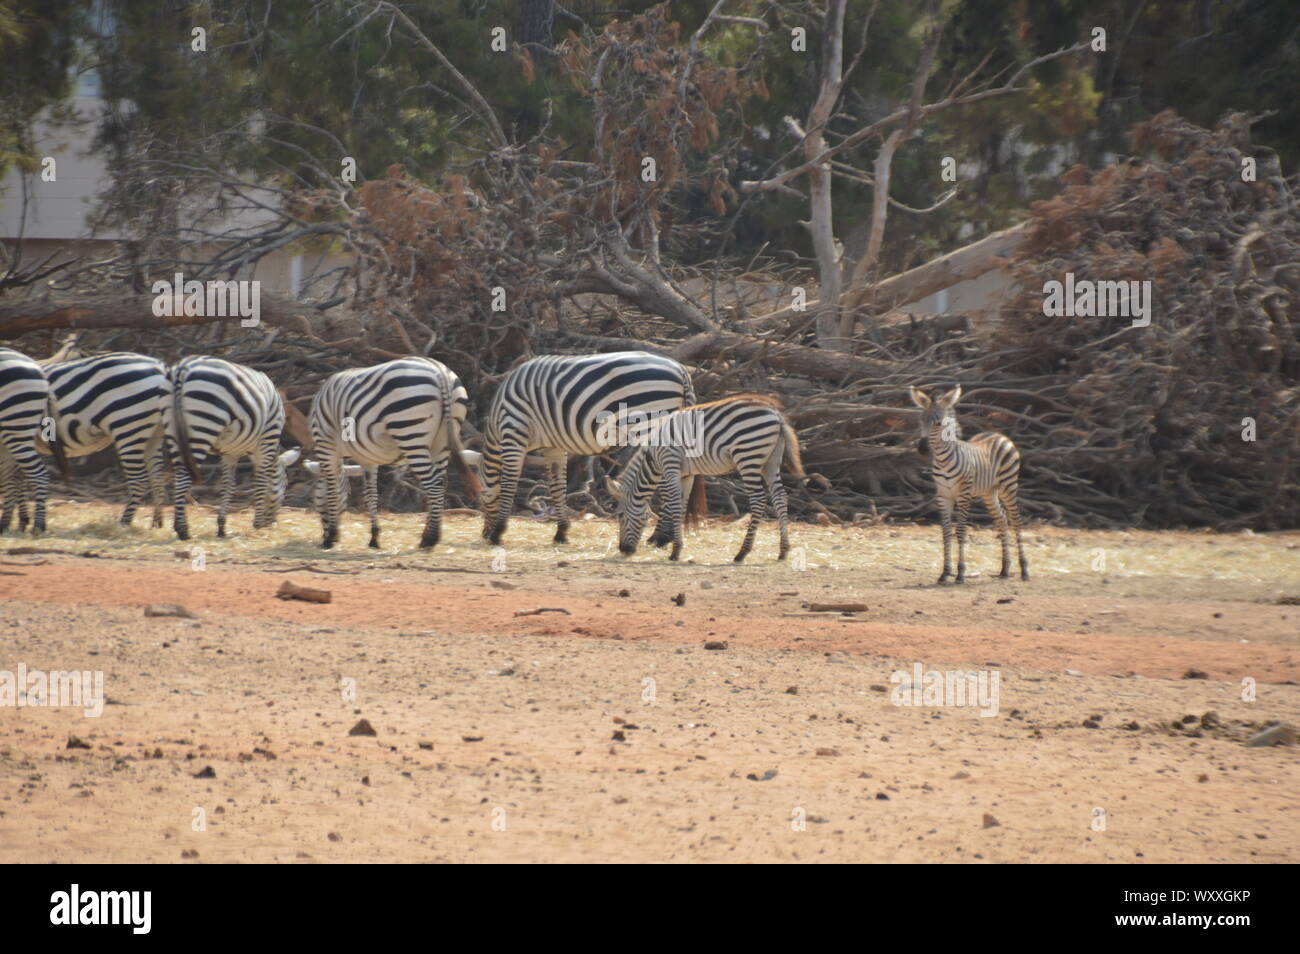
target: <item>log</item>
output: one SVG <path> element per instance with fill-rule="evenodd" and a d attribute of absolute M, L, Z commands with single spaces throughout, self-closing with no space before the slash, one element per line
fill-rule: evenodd
<path fill-rule="evenodd" d="M 909 270 L 881 281 L 877 285 L 846 294 L 841 301 L 842 307 L 853 309 L 869 304 L 875 312 L 895 310 L 959 282 L 977 277 L 998 267 L 1003 259 L 1014 253 L 1024 239 L 1028 222 L 993 233 L 971 244 Z M 750 333 L 785 329 L 816 311 L 818 302 L 809 301 L 801 312 L 786 308 L 744 323 L 738 327 Z"/>
<path fill-rule="evenodd" d="M 884 378 L 907 373 L 907 368 L 901 364 L 736 334 L 717 333 L 697 335 L 687 339 L 675 349 L 673 356 L 680 361 L 694 361 L 724 357 L 734 360 L 759 362 L 767 366 L 812 379 L 838 381 L 854 381 L 866 378 Z"/>
<path fill-rule="evenodd" d="M 276 594 L 277 598 L 284 600 L 298 600 L 319 603 L 330 603 L 332 599 L 331 591 L 315 588 L 298 586 L 290 581 L 285 580 Z"/>

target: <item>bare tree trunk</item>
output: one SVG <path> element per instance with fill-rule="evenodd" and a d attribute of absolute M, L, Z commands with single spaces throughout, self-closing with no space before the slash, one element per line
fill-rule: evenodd
<path fill-rule="evenodd" d="M 840 256 L 834 236 L 831 163 L 826 161 L 809 169 L 810 215 L 809 228 L 820 281 L 820 299 L 816 313 L 816 336 L 820 347 L 838 351 L 848 350 L 849 341 L 840 336 L 839 317 L 839 302 L 842 285 Z M 829 0 L 822 43 L 822 75 L 819 95 L 809 114 L 804 142 L 805 161 L 813 161 L 826 150 L 824 133 L 840 94 L 843 81 L 843 34 L 846 0 Z"/>

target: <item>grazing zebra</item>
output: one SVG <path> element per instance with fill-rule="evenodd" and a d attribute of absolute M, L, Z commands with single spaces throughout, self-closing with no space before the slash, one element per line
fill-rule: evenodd
<path fill-rule="evenodd" d="M 175 472 L 174 529 L 181 540 L 189 539 L 185 505 L 191 481 L 199 479 L 198 463 L 210 455 L 220 456 L 222 465 L 221 503 L 217 521 L 218 537 L 225 537 L 226 519 L 233 493 L 236 466 L 240 457 L 251 456 L 254 466 L 255 530 L 273 525 L 287 485 L 287 467 L 298 460 L 299 449 L 278 453 L 285 416 L 283 401 L 270 379 L 262 372 L 210 356 L 192 356 L 183 359 L 170 370 L 172 398 L 166 409 L 166 431 L 174 453 Z"/>
<path fill-rule="evenodd" d="M 342 371 L 331 376 L 316 395 L 308 416 L 318 459 L 304 463 L 318 477 L 313 488 L 313 502 L 322 517 L 324 549 L 330 549 L 338 540 L 340 519 L 345 501 L 344 478 L 350 471 L 342 462 L 347 457 L 359 463 L 365 475 L 365 499 L 371 523 L 370 547 L 379 548 L 377 468 L 404 460 L 419 480 L 425 495 L 427 516 L 419 547 L 430 548 L 439 541 L 449 455 L 471 494 L 479 493 L 478 479 L 467 465 L 459 433 L 468 409 L 468 395 L 457 375 L 438 361 L 413 355 L 368 368 Z"/>
<path fill-rule="evenodd" d="M 661 484 L 665 490 L 662 519 L 674 545 L 668 559 L 678 560 L 683 546 L 681 476 L 739 474 L 749 494 L 751 517 L 741 548 L 733 560 L 740 564 L 751 550 L 758 527 L 766 513 L 769 499 L 780 524 L 779 561 L 789 552 L 787 496 L 779 474 L 783 462 L 788 463 L 791 474 L 806 482 L 797 435 L 773 398 L 748 393 L 679 410 L 657 421 L 625 468 L 618 483 L 607 477 L 607 487 L 618 503 L 619 547 L 624 554 L 634 553 L 647 518 L 650 497 Z"/>
<path fill-rule="evenodd" d="M 56 413 L 58 442 L 67 458 L 85 456 L 113 445 L 127 481 L 128 501 L 119 522 L 130 525 L 138 507 L 152 490 L 153 505 L 152 526 L 160 528 L 166 493 L 163 456 L 164 428 L 163 421 L 171 390 L 165 365 L 158 359 L 124 351 L 57 362 L 45 368 Z"/>
<path fill-rule="evenodd" d="M 968 520 L 972 498 L 980 497 L 996 522 L 1002 547 L 1001 578 L 1010 577 L 1009 526 L 1014 529 L 1022 580 L 1030 579 L 1021 537 L 1021 521 L 1018 502 L 1019 451 L 1011 440 L 999 432 L 983 432 L 966 441 L 961 440 L 954 409 L 960 398 L 962 389 L 958 387 L 933 400 L 922 391 L 912 387 L 910 396 L 921 410 L 920 427 L 930 456 L 943 529 L 944 563 L 939 583 L 947 582 L 952 576 L 950 555 L 954 512 L 959 551 L 956 583 L 964 583 L 966 573 L 965 550 Z"/>
<path fill-rule="evenodd" d="M 6 529 L 15 506 L 19 508 L 20 529 L 25 529 L 26 521 L 25 495 L 30 492 L 34 499 L 33 534 L 43 533 L 46 527 L 46 507 L 49 479 L 48 471 L 37 450 L 37 444 L 43 430 L 51 438 L 50 449 L 61 471 L 67 475 L 67 464 L 56 433 L 46 427 L 54 418 L 49 384 L 41 367 L 37 362 L 15 350 L 0 347 L 0 474 L 8 473 L 3 489 L 5 504 L 0 516 L 0 532 Z"/>
<path fill-rule="evenodd" d="M 645 352 L 631 351 L 579 356 L 548 355 L 529 360 L 508 372 L 493 398 L 485 428 L 482 458 L 484 537 L 496 545 L 507 528 L 526 454 L 538 449 L 546 462 L 547 482 L 559 521 L 553 542 L 566 543 L 569 524 L 566 503 L 567 455 L 595 455 L 620 444 L 636 443 L 636 434 L 650 425 L 652 418 L 696 402 L 688 371 L 675 360 Z"/>

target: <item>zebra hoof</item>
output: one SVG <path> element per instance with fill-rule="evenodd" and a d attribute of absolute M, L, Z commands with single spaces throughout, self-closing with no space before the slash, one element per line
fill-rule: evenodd
<path fill-rule="evenodd" d="M 1027 570 L 1021 572 L 1021 577 L 1022 581 L 1029 581 L 1030 577 Z"/>
<path fill-rule="evenodd" d="M 553 539 L 553 544 L 568 544 L 567 534 L 562 532 L 557 532 Z"/>
<path fill-rule="evenodd" d="M 224 528 L 218 528 L 216 536 L 219 538 L 226 538 L 226 532 Z"/>
<path fill-rule="evenodd" d="M 1001 579 L 1010 579 L 1010 573 L 1009 569 L 1004 569 L 1000 572 L 999 577 Z"/>
<path fill-rule="evenodd" d="M 183 541 L 187 541 L 191 538 L 186 528 L 176 528 L 175 531 L 179 540 Z"/>
<path fill-rule="evenodd" d="M 945 573 L 940 576 L 937 581 L 937 585 L 943 585 L 949 582 L 951 578 L 951 574 Z"/>
<path fill-rule="evenodd" d="M 960 575 L 955 578 L 954 583 L 960 585 L 965 583 L 965 577 L 962 575 Z"/>
<path fill-rule="evenodd" d="M 748 553 L 739 553 L 733 558 L 733 562 L 737 564 L 741 564 L 745 559 Z"/>
<path fill-rule="evenodd" d="M 379 537 L 375 536 L 372 536 L 368 544 L 369 548 L 374 549 L 380 549 Z"/>
<path fill-rule="evenodd" d="M 435 535 L 422 537 L 419 546 L 420 549 L 431 549 L 436 546 L 439 541 L 439 535 Z"/>

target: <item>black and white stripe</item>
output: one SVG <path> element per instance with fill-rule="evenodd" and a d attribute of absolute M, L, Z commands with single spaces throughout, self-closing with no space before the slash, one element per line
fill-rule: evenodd
<path fill-rule="evenodd" d="M 39 534 L 45 531 L 49 475 L 37 449 L 38 440 L 44 435 L 54 437 L 50 387 L 41 366 L 34 360 L 13 349 L 0 348 L 0 482 L 5 500 L 0 515 L 0 532 L 6 531 L 16 508 L 19 513 L 19 529 L 24 531 L 27 521 L 26 498 L 29 493 L 34 500 L 33 532 Z M 51 448 L 62 468 L 66 466 L 56 439 Z"/>
<path fill-rule="evenodd" d="M 468 411 L 468 396 L 458 376 L 439 361 L 413 355 L 368 368 L 347 370 L 330 376 L 315 397 L 309 418 L 317 459 L 305 464 L 317 476 L 312 498 L 323 524 L 323 548 L 331 548 L 338 540 L 340 518 L 346 501 L 345 458 L 357 462 L 365 474 L 365 499 L 371 523 L 370 547 L 379 548 L 377 467 L 404 462 L 418 479 L 426 497 L 427 517 L 420 544 L 425 549 L 438 543 L 445 499 L 447 462 L 450 456 L 474 494 L 478 482 L 466 466 L 459 432 Z"/>
<path fill-rule="evenodd" d="M 129 526 L 138 507 L 152 491 L 154 507 L 152 525 L 160 528 L 166 494 L 163 452 L 164 414 L 171 394 L 165 365 L 155 358 L 133 353 L 112 353 L 54 363 L 45 368 L 56 412 L 58 439 L 67 458 L 84 456 L 112 446 L 115 450 L 127 482 L 128 500 L 120 522 Z"/>
<path fill-rule="evenodd" d="M 596 455 L 614 446 L 608 415 L 660 415 L 694 403 L 694 390 L 687 370 L 675 360 L 645 352 L 631 351 L 579 356 L 550 355 L 534 358 L 509 371 L 495 394 L 485 427 L 482 464 L 484 525 L 483 534 L 491 543 L 499 543 L 511 515 L 526 453 L 538 449 L 546 462 L 547 484 L 559 519 L 554 542 L 565 543 L 569 526 L 566 502 L 567 455 Z"/>
<path fill-rule="evenodd" d="M 663 487 L 664 505 L 660 518 L 673 544 L 669 560 L 678 560 L 682 549 L 682 477 L 738 473 L 749 495 L 751 518 L 741 547 L 733 561 L 742 562 L 751 550 L 759 524 L 764 520 L 769 500 L 780 524 L 780 561 L 789 553 L 787 496 L 779 474 L 784 461 L 793 475 L 805 481 L 797 435 L 773 399 L 752 395 L 738 395 L 724 400 L 686 408 L 660 419 L 628 463 L 618 483 L 609 479 L 607 487 L 618 503 L 619 547 L 624 554 L 634 553 L 648 517 L 650 500 L 656 489 Z"/>
<path fill-rule="evenodd" d="M 173 451 L 175 475 L 174 526 L 180 539 L 189 539 L 185 507 L 191 481 L 199 478 L 198 464 L 214 454 L 222 459 L 221 504 L 217 521 L 219 537 L 224 537 L 238 459 L 251 456 L 254 467 L 255 530 L 274 524 L 287 484 L 286 467 L 297 460 L 299 450 L 278 452 L 285 418 L 284 404 L 272 381 L 262 372 L 214 357 L 191 355 L 170 369 L 172 399 L 167 406 L 166 430 Z"/>
<path fill-rule="evenodd" d="M 1029 580 L 1027 563 L 1021 539 L 1021 520 L 1018 503 L 1019 451 L 1011 440 L 999 432 L 983 432 L 966 441 L 962 441 L 954 412 L 963 390 L 959 387 L 933 400 L 922 391 L 912 387 L 910 396 L 921 410 L 920 430 L 928 445 L 943 530 L 944 564 L 939 584 L 952 578 L 950 551 L 955 515 L 959 554 L 956 583 L 964 582 L 966 573 L 965 552 L 968 519 L 972 500 L 979 496 L 996 521 L 1002 548 L 1001 578 L 1010 577 L 1009 529 L 1014 529 L 1022 579 Z"/>

